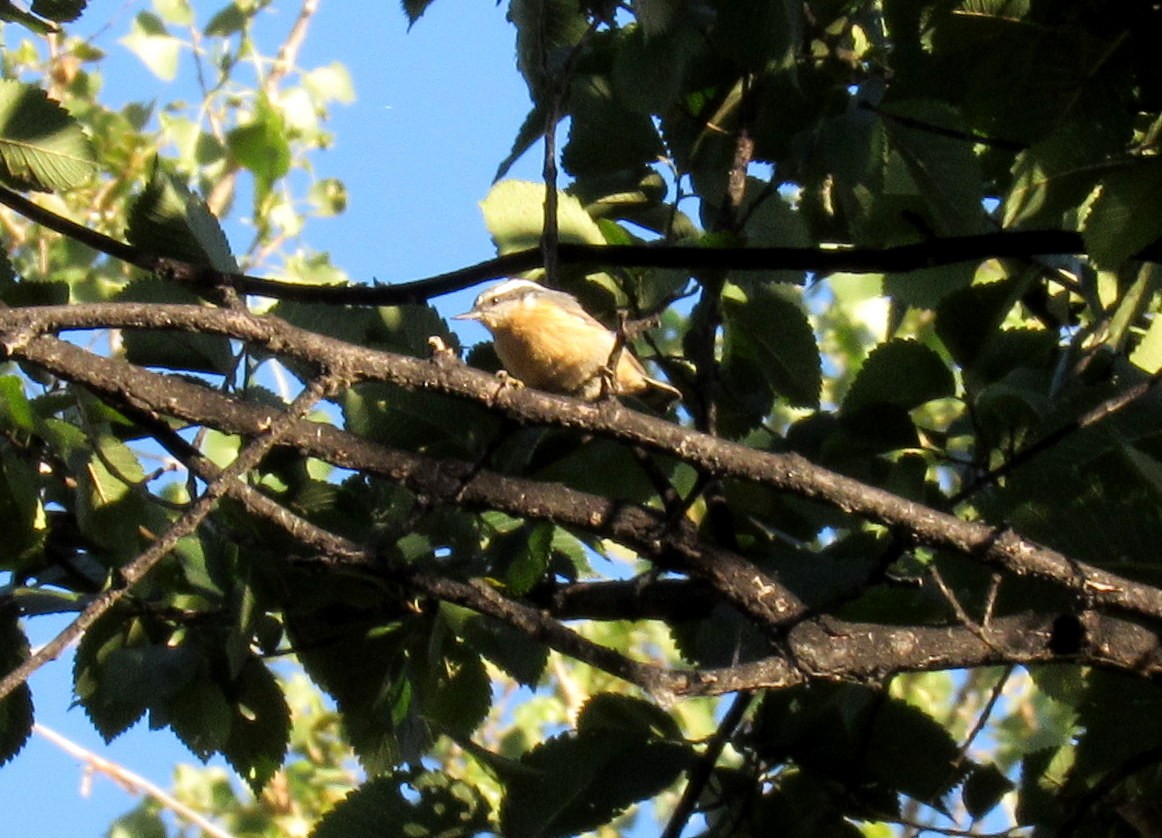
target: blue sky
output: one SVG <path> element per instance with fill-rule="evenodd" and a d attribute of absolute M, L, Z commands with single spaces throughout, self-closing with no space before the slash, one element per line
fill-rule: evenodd
<path fill-rule="evenodd" d="M 342 178 L 350 193 L 345 215 L 313 222 L 302 237 L 310 247 L 331 252 L 333 262 L 357 281 L 395 282 L 421 278 L 494 256 L 478 207 L 529 106 L 526 88 L 515 68 L 513 28 L 505 21 L 505 6 L 486 0 L 439 0 L 409 32 L 399 3 L 323 1 L 299 62 L 306 68 L 341 61 L 353 75 L 357 101 L 332 109 L 333 148 L 313 158 L 318 176 Z M 0 811 L 4 811 L 3 835 L 72 838 L 103 835 L 111 820 L 135 806 L 138 800 L 98 774 L 85 784 L 80 762 L 35 734 L 18 757 L 0 770 Z M 140 724 L 107 747 L 71 699 L 71 655 L 42 669 L 31 680 L 38 721 L 167 789 L 173 763 L 193 759 L 168 731 L 155 732 Z M 109 53 L 101 101 L 115 106 L 128 101 L 170 100 L 176 89 L 157 80 L 118 42 L 133 14 L 150 8 L 149 3 L 94 0 L 73 30 Z M 264 50 L 270 52 L 297 15 L 299 3 L 278 0 L 263 20 Z M 25 625 L 34 644 L 45 643 L 64 622 L 40 618 Z M 509 176 L 535 178 L 541 166 L 534 151 Z M 446 314 L 467 308 L 472 291 L 440 303 Z M 222 4 L 193 0 L 202 22 Z M 191 63 L 186 59 L 175 88 L 191 80 Z M 484 339 L 482 330 L 464 332 L 469 343 Z M 22 38 L 22 31 L 9 26 L 5 41 Z M 236 247 L 246 243 L 241 234 L 233 236 Z"/>

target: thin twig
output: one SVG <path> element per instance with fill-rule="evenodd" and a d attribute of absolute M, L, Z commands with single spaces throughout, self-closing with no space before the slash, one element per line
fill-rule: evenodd
<path fill-rule="evenodd" d="M 305 40 L 309 24 L 319 8 L 319 0 L 304 0 L 294 24 L 280 48 L 271 71 L 263 82 L 263 91 L 272 98 L 277 91 L 278 85 L 294 67 L 299 53 Z"/>
<path fill-rule="evenodd" d="M 952 496 L 947 503 L 951 509 L 987 485 L 991 485 L 1039 455 L 1056 446 L 1072 435 L 1098 423 L 1131 405 L 1152 391 L 1162 380 L 1162 370 L 1158 370 L 1147 378 L 1106 400 L 1072 420 L 1011 455 L 1003 464 L 973 480 Z"/>
<path fill-rule="evenodd" d="M 743 247 L 699 248 L 669 245 L 665 246 L 558 244 L 558 257 L 562 265 L 605 266 L 746 271 L 772 270 L 809 271 L 816 274 L 904 272 L 964 262 L 1049 255 L 1076 255 L 1088 252 L 1080 232 L 1052 230 L 1033 230 L 926 239 L 916 243 L 883 248 L 830 247 Z M 6 188 L 0 187 L 0 202 L 33 221 L 120 261 L 203 289 L 230 285 L 243 294 L 322 304 L 379 306 L 419 303 L 493 279 L 544 267 L 544 255 L 540 247 L 514 252 L 459 269 L 421 279 L 393 284 L 311 286 L 216 270 L 205 266 L 161 257 L 71 221 Z M 1143 249 L 1135 258 L 1162 263 L 1162 242 Z"/>
<path fill-rule="evenodd" d="M 721 754 L 752 702 L 754 694 L 748 690 L 737 694 L 703 753 L 687 774 L 687 782 L 680 799 L 659 838 L 679 838 L 712 776 Z"/>
<path fill-rule="evenodd" d="M 100 756 L 39 722 L 33 725 L 34 731 L 70 755 L 84 763 L 87 771 L 97 772 L 107 776 L 131 794 L 143 794 L 157 801 L 163 806 L 200 829 L 211 838 L 234 838 L 231 834 L 142 776 L 119 764 Z"/>
<path fill-rule="evenodd" d="M 961 746 L 959 756 L 956 762 L 957 766 L 962 765 L 967 758 L 968 752 L 972 744 L 982 731 L 990 718 L 995 707 L 1002 695 L 1005 687 L 1014 671 L 1014 666 L 1010 664 L 1004 668 L 971 730 L 970 730 Z"/>
<path fill-rule="evenodd" d="M 540 244 L 543 257 L 546 282 L 551 287 L 557 287 L 559 280 L 559 234 L 557 181 L 558 177 L 557 154 L 557 129 L 562 116 L 562 110 L 572 77 L 572 71 L 578 58 L 597 26 L 596 21 L 592 22 L 586 31 L 571 49 L 559 74 L 555 78 L 551 72 L 547 39 L 547 19 L 551 13 L 549 3 L 544 3 L 538 22 L 537 41 L 541 74 L 550 88 L 549 105 L 546 111 L 543 135 L 544 143 L 542 174 L 545 190 L 543 230 Z"/>

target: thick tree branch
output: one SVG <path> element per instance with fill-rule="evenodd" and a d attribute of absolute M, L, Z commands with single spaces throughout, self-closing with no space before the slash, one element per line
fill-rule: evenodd
<path fill-rule="evenodd" d="M 794 626 L 784 643 L 793 664 L 781 656 L 721 669 L 673 675 L 689 679 L 673 686 L 675 696 L 716 695 L 742 690 L 786 687 L 815 679 L 877 681 L 896 673 L 957 669 L 1010 664 L 1023 665 L 1065 663 L 1100 666 L 1155 679 L 1162 673 L 1162 642 L 1157 634 L 1139 625 L 1088 611 L 1079 618 L 1084 628 L 1084 643 L 1073 653 L 1065 656 L 1054 650 L 1055 617 L 1039 615 L 1015 615 L 994 620 L 987 643 L 975 632 L 963 626 L 900 626 L 810 621 Z"/>
<path fill-rule="evenodd" d="M 197 385 L 140 370 L 126 363 L 96 356 L 54 338 L 30 338 L 26 335 L 17 350 L 20 356 L 59 374 L 67 374 L 99 394 L 152 415 L 168 414 L 199 422 L 212 422 L 228 433 L 249 434 L 268 428 L 281 434 L 283 443 L 344 466 L 379 473 L 438 500 L 453 497 L 469 506 L 483 506 L 608 533 L 651 555 L 674 554 L 730 599 L 744 598 L 738 605 L 755 619 L 771 619 L 771 608 L 752 569 L 734 555 L 709 549 L 698 555 L 698 544 L 655 540 L 659 518 L 642 509 L 610 502 L 563 488 L 473 471 L 470 464 L 441 461 L 387 449 L 325 425 L 295 419 L 292 415 L 244 404 Z M 716 695 L 741 690 L 782 687 L 815 678 L 879 679 L 893 673 L 1014 663 L 1025 664 L 1065 661 L 1111 667 L 1149 677 L 1162 673 L 1158 635 L 1142 626 L 1090 610 L 1068 618 L 1080 627 L 1078 643 L 1063 651 L 1058 637 L 1061 616 L 1040 614 L 995 618 L 982 631 L 960 626 L 900 627 L 813 620 L 791 625 L 781 644 L 788 654 L 717 670 L 664 672 L 626 659 L 609 649 L 605 666 L 659 695 Z M 434 577 L 426 581 L 432 595 L 505 618 L 547 640 L 546 627 L 553 625 L 522 604 L 509 602 L 488 586 L 445 587 L 466 584 Z M 737 563 L 718 577 L 702 561 Z M 340 565 L 352 560 L 341 553 L 328 559 Z M 750 580 L 736 578 L 736 572 L 753 574 Z M 211 484 L 226 492 L 224 480 Z M 749 584 L 749 593 L 731 587 Z"/>
<path fill-rule="evenodd" d="M 1064 657 L 1054 644 L 1058 617 L 1031 619 L 1024 615 L 1001 618 L 985 628 L 974 626 L 901 628 L 833 621 L 804 623 L 792 628 L 785 643 L 794 667 L 782 656 L 718 670 L 673 671 L 633 660 L 576 634 L 550 616 L 633 619 L 647 617 L 626 606 L 633 599 L 654 605 L 654 618 L 698 618 L 698 607 L 709 607 L 714 594 L 704 583 L 663 580 L 640 585 L 633 582 L 580 583 L 563 589 L 551 598 L 550 612 L 507 598 L 483 582 L 454 580 L 410 566 L 388 566 L 366 548 L 305 521 L 240 480 L 227 483 L 228 492 L 251 512 L 278 525 L 303 544 L 320 552 L 306 563 L 365 572 L 425 596 L 456 604 L 501 621 L 566 655 L 585 662 L 656 695 L 714 695 L 766 686 L 800 683 L 810 677 L 878 679 L 900 672 L 984 665 L 999 662 L 1031 664 L 1068 660 L 1077 663 L 1105 666 L 1154 677 L 1162 670 L 1162 652 L 1157 634 L 1136 625 L 1090 612 L 1077 618 L 1084 631 L 1081 646 Z M 175 452 L 206 480 L 217 480 L 221 470 L 174 434 L 181 451 Z"/>
<path fill-rule="evenodd" d="M 32 357 L 19 345 L 35 334 L 69 328 L 120 327 L 170 328 L 219 334 L 259 344 L 275 353 L 311 363 L 321 363 L 350 380 L 383 380 L 406 388 L 472 399 L 519 423 L 569 428 L 626 442 L 685 461 L 707 476 L 753 481 L 911 532 L 919 544 L 959 551 L 999 570 L 1048 579 L 1075 594 L 1081 603 L 1162 620 L 1162 590 L 1134 582 L 1023 539 L 1015 532 L 961 519 L 814 465 L 798 455 L 757 451 L 624 408 L 616 402 L 585 403 L 532 390 L 497 386 L 494 378 L 462 366 L 365 349 L 298 329 L 276 318 L 193 306 L 154 306 L 143 304 L 99 304 L 1 310 L 0 341 L 15 355 L 47 365 L 54 373 L 77 381 L 78 372 L 96 364 L 99 359 L 61 356 L 67 349 L 57 344 L 38 344 L 45 360 Z M 148 374 L 124 364 L 102 373 L 97 383 L 84 381 L 88 386 L 132 402 L 135 397 L 128 380 Z M 625 528 L 617 537 L 656 557 L 657 522 L 617 522 Z M 181 382 L 160 378 L 148 385 L 157 411 L 183 400 L 165 389 Z M 799 608 L 780 594 L 775 622 L 796 618 Z M 240 406 L 214 408 L 200 417 L 182 416 L 192 422 L 214 421 L 218 409 L 232 415 Z M 503 492 L 497 487 L 476 499 L 482 506 L 499 500 Z M 608 527 L 618 516 L 606 508 L 594 521 Z M 518 509 L 514 514 L 553 518 L 543 510 Z M 542 496 L 565 487 L 537 485 Z M 413 465 L 398 468 L 399 474 L 414 474 Z M 743 577 L 738 574 L 729 584 L 738 584 Z"/>
<path fill-rule="evenodd" d="M 661 513 L 573 490 L 561 485 L 502 476 L 463 461 L 443 460 L 388 448 L 325 424 L 300 420 L 282 434 L 281 444 L 342 467 L 376 474 L 397 482 L 424 498 L 476 508 L 496 509 L 518 516 L 545 520 L 611 537 L 667 568 L 705 579 L 729 600 L 764 627 L 787 625 L 805 614 L 805 607 L 790 593 L 737 554 L 701 543 L 690 522 L 670 522 Z M 251 436 L 270 426 L 280 411 L 248 404 L 187 381 L 151 373 L 122 361 L 101 357 L 54 338 L 30 338 L 26 332 L 14 346 L 9 332 L 4 342 L 14 357 L 35 363 L 56 376 L 78 383 L 109 401 L 155 417 L 172 416 L 197 425 L 211 426 L 229 434 Z M 345 379 L 341 367 L 330 370 Z"/>

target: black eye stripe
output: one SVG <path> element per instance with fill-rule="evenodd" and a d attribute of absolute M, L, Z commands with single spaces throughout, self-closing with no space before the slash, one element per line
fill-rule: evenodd
<path fill-rule="evenodd" d="M 523 288 L 518 288 L 505 291 L 501 293 L 486 296 L 482 302 L 482 305 L 491 306 L 509 302 L 515 302 L 523 299 L 534 293 L 537 289 Z"/>

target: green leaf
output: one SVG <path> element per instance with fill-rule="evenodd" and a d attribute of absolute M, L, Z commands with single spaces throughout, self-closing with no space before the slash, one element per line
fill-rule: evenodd
<path fill-rule="evenodd" d="M 37 588 L 18 588 L 12 591 L 11 597 L 19 605 L 21 614 L 27 617 L 63 613 L 78 613 L 88 604 L 91 598 L 85 594 L 66 592 L 39 587 Z"/>
<path fill-rule="evenodd" d="M 440 729 L 461 737 L 469 736 L 487 715 L 491 707 L 491 683 L 480 657 L 463 643 L 450 638 L 440 645 L 439 654 L 429 658 L 419 680 L 418 700 L 423 717 L 435 723 Z"/>
<path fill-rule="evenodd" d="M 751 72 L 759 72 L 771 65 L 780 66 L 792 61 L 795 48 L 801 43 L 804 21 L 803 6 L 793 0 L 752 0 L 752 2 L 726 2 L 719 7 L 717 23 L 710 38 L 724 58 Z"/>
<path fill-rule="evenodd" d="M 652 35 L 643 24 L 621 32 L 614 57 L 611 78 L 617 100 L 626 108 L 634 113 L 650 114 L 662 112 L 674 104 L 679 97 L 687 66 L 695 55 L 701 37 L 690 27 L 680 27 L 661 35 Z"/>
<path fill-rule="evenodd" d="M 1084 731 L 1077 740 L 1072 781 L 1082 788 L 1089 788 L 1113 770 L 1139 755 L 1162 748 L 1162 690 L 1155 684 L 1117 673 L 1092 670 L 1087 675 L 1087 692 L 1079 708 L 1078 727 Z M 1110 713 L 1110 707 L 1117 707 L 1117 713 Z"/>
<path fill-rule="evenodd" d="M 1025 756 L 1021 761 L 1019 796 L 1016 814 L 1020 823 L 1035 823 L 1052 831 L 1066 818 L 1066 810 L 1057 796 L 1065 780 L 1065 768 L 1072 760 L 1072 748 L 1041 748 Z"/>
<path fill-rule="evenodd" d="M 1147 158 L 1128 161 L 1104 177 L 1096 198 L 1090 205 L 1084 220 L 1082 231 L 1089 253 L 1098 266 L 1112 269 L 1117 267 L 1162 236 L 1162 160 Z"/>
<path fill-rule="evenodd" d="M 372 591 L 349 584 L 332 584 L 326 592 L 300 586 L 295 610 L 287 615 L 287 632 L 309 676 L 336 700 L 347 737 L 368 774 L 382 773 L 406 761 L 418 759 L 428 743 L 427 731 L 418 724 L 407 662 L 410 629 L 425 635 L 431 629 L 430 621 L 403 624 L 398 602 L 378 602 Z M 397 611 L 394 617 L 389 609 L 394 605 Z"/>
<path fill-rule="evenodd" d="M 641 28 L 648 37 L 660 35 L 665 32 L 680 19 L 682 14 L 686 9 L 686 4 L 684 0 L 634 0 L 633 9 Z"/>
<path fill-rule="evenodd" d="M 169 173 L 159 161 L 154 166 L 150 181 L 145 191 L 134 202 L 129 212 L 126 235 L 130 242 L 148 253 L 177 259 L 196 265 L 204 265 L 223 272 L 237 272 L 238 267 L 231 253 L 227 239 L 219 223 L 202 200 L 190 191 L 178 177 Z"/>
<path fill-rule="evenodd" d="M 499 181 L 507 175 L 513 164 L 525 154 L 545 133 L 546 114 L 548 110 L 543 104 L 535 104 L 523 121 L 513 142 L 512 148 L 510 152 L 499 165 L 493 179 L 494 183 Z"/>
<path fill-rule="evenodd" d="M 205 761 L 223 749 L 231 734 L 233 710 L 220 686 L 203 673 L 198 673 L 202 676 L 194 679 L 151 714 L 151 727 L 156 728 L 168 725 L 181 742 L 200 760 Z"/>
<path fill-rule="evenodd" d="M 401 4 L 404 12 L 408 20 L 409 30 L 418 20 L 424 13 L 434 0 L 401 0 Z"/>
<path fill-rule="evenodd" d="M 33 278 L 26 278 L 21 281 L 6 285 L 0 279 L 0 299 L 11 307 L 21 307 L 43 305 L 64 305 L 69 303 L 70 291 L 68 283 L 54 280 L 43 281 Z M 7 262 L 7 258 L 0 255 L 0 274 L 6 275 L 11 266 Z"/>
<path fill-rule="evenodd" d="M 280 767 L 285 756 L 291 728 L 290 711 L 281 689 L 272 673 L 257 658 L 250 658 L 231 686 L 233 702 L 233 721 L 229 738 L 221 752 L 247 784 L 256 796 Z"/>
<path fill-rule="evenodd" d="M 949 295 L 972 285 L 976 272 L 976 265 L 969 263 L 956 264 L 922 268 L 904 273 L 895 273 L 884 275 L 883 288 L 894 304 L 925 309 L 934 309 Z"/>
<path fill-rule="evenodd" d="M 600 693 L 587 700 L 577 717 L 577 729 L 579 736 L 602 730 L 615 730 L 627 737 L 644 740 L 653 738 L 679 741 L 682 737 L 681 730 L 673 716 L 652 703 L 627 695 L 612 693 Z"/>
<path fill-rule="evenodd" d="M 156 687 L 167 682 L 157 679 L 159 671 L 147 664 L 145 659 L 150 653 L 144 650 L 148 642 L 140 619 L 127 617 L 120 609 L 112 609 L 90 626 L 81 639 L 74 662 L 74 687 L 77 698 L 92 723 L 106 742 L 110 742 L 130 727 L 145 714 Z M 164 662 L 156 657 L 152 663 L 160 665 Z M 179 683 L 166 685 L 172 689 L 180 687 Z"/>
<path fill-rule="evenodd" d="M 228 37 L 243 30 L 251 18 L 236 2 L 230 2 L 215 14 L 206 25 L 203 30 L 205 35 L 209 37 Z"/>
<path fill-rule="evenodd" d="M 1102 159 L 1105 155 L 1100 147 L 1096 147 L 1087 124 L 1070 124 L 1042 141 L 1018 154 L 1012 168 L 1012 183 L 1004 204 L 1002 223 L 1003 228 L 1060 228 L 1066 214 L 1074 211 L 1091 192 L 1109 167 L 1094 165 L 1093 161 Z"/>
<path fill-rule="evenodd" d="M 505 583 L 510 595 L 518 597 L 526 595 L 543 577 L 549 565 L 550 551 L 554 528 L 552 524 L 547 522 L 529 523 L 504 538 L 503 553 L 500 567 L 504 569 Z"/>
<path fill-rule="evenodd" d="M 854 421 L 864 411 L 884 405 L 910 410 L 932 400 L 955 395 L 955 383 L 951 372 L 936 352 L 920 343 L 910 340 L 894 340 L 879 345 L 871 352 L 861 368 L 843 402 L 840 413 L 842 419 Z"/>
<path fill-rule="evenodd" d="M 160 17 L 150 12 L 139 12 L 133 22 L 131 32 L 119 41 L 139 58 L 158 79 L 169 82 L 176 78 L 181 49 L 181 42 L 169 33 Z"/>
<path fill-rule="evenodd" d="M 31 733 L 33 722 L 33 706 L 31 692 L 26 682 L 18 686 L 6 697 L 0 701 L 0 766 L 4 765 L 19 753 Z M 0 676 L 8 674 L 28 658 L 30 651 L 28 640 L 19 626 L 19 610 L 15 603 L 0 601 Z"/>
<path fill-rule="evenodd" d="M 464 621 L 459 627 L 460 634 L 468 645 L 523 686 L 535 686 L 540 680 L 548 660 L 548 647 L 536 642 L 523 633 L 503 623 L 478 615 Z"/>
<path fill-rule="evenodd" d="M 938 806 L 939 798 L 960 781 L 964 768 L 957 766 L 961 750 L 946 728 L 920 709 L 899 700 L 888 700 L 875 710 L 865 758 L 870 769 L 888 786 L 916 799 Z"/>
<path fill-rule="evenodd" d="M 571 118 L 567 141 L 562 152 L 562 164 L 566 171 L 577 177 L 603 175 L 624 170 L 634 171 L 657 161 L 664 151 L 658 132 L 648 114 L 630 110 L 615 97 L 611 79 L 602 75 L 590 74 L 573 77 L 568 101 Z"/>
<path fill-rule="evenodd" d="M 431 337 L 439 337 L 452 351 L 458 351 L 460 344 L 458 336 L 451 331 L 446 320 L 430 305 L 379 306 L 375 311 L 376 315 L 370 326 L 367 341 L 375 347 L 418 357 L 428 357 L 431 352 Z M 348 322 L 359 316 L 357 312 L 342 312 Z M 353 339 L 340 333 L 337 337 L 348 340 Z M 315 310 L 329 306 L 316 306 Z"/>
<path fill-rule="evenodd" d="M 60 31 L 59 27 L 43 20 L 16 6 L 9 0 L 0 0 L 0 20 L 19 23 L 38 35 L 49 35 Z"/>
<path fill-rule="evenodd" d="M 75 455 L 77 477 L 76 506 L 77 522 L 85 536 L 114 555 L 127 559 L 136 554 L 144 532 L 154 532 L 156 524 L 150 519 L 150 510 L 142 494 L 134 488 L 144 480 L 145 472 L 132 450 L 111 436 L 104 435 L 95 440 L 96 451 Z"/>
<path fill-rule="evenodd" d="M 487 228 L 497 248 L 498 253 L 502 255 L 539 246 L 543 229 L 545 190 L 544 184 L 506 179 L 495 184 L 480 205 Z M 586 212 L 578 199 L 558 190 L 558 210 L 557 214 L 560 242 L 602 245 L 606 242 L 599 226 Z"/>
<path fill-rule="evenodd" d="M 292 154 L 288 137 L 288 127 L 282 114 L 273 107 L 265 95 L 259 95 L 249 122 L 230 131 L 225 138 L 228 148 L 237 161 L 255 175 L 260 195 L 270 190 L 275 182 L 287 174 L 290 169 Z"/>
<path fill-rule="evenodd" d="M 87 0 L 33 0 L 31 7 L 32 12 L 59 23 L 71 22 L 79 17 L 87 5 Z"/>
<path fill-rule="evenodd" d="M 110 825 L 106 838 L 167 838 L 168 834 L 165 823 L 159 813 L 153 810 L 158 807 L 151 798 L 147 800 L 130 812 L 118 818 Z"/>
<path fill-rule="evenodd" d="M 769 653 L 769 641 L 755 626 L 753 622 L 741 616 L 738 611 L 723 605 L 715 605 L 709 614 L 701 618 L 676 621 L 670 627 L 671 636 L 683 659 L 702 667 L 723 667 L 761 659 Z"/>
<path fill-rule="evenodd" d="M 0 180 L 16 189 L 31 189 L 41 191 L 63 190 L 85 183 L 95 171 L 93 150 L 88 139 L 71 115 L 38 88 L 7 79 L 0 81 Z"/>
<path fill-rule="evenodd" d="M 185 27 L 190 26 L 194 21 L 194 15 L 189 0 L 153 0 L 152 6 L 164 20 L 172 24 Z"/>
<path fill-rule="evenodd" d="M 589 27 L 586 17 L 575 0 L 511 0 L 506 16 L 517 28 L 517 65 L 528 86 L 534 104 L 540 103 L 543 96 L 550 88 L 572 49 L 584 36 Z"/>
<path fill-rule="evenodd" d="M 900 156 L 913 185 L 911 189 L 903 182 L 889 182 L 886 186 L 889 191 L 920 194 L 930 212 L 938 232 L 945 235 L 983 232 L 986 228 L 983 204 L 983 175 L 970 143 L 946 133 L 965 134 L 965 126 L 960 114 L 945 103 L 921 100 L 892 103 L 887 109 L 884 124 L 891 147 Z"/>
<path fill-rule="evenodd" d="M 1129 357 L 1130 362 L 1148 373 L 1154 374 L 1162 369 L 1162 314 L 1155 312 L 1145 333 Z"/>
<path fill-rule="evenodd" d="M 743 231 L 747 244 L 756 247 L 815 247 L 815 242 L 808 231 L 802 212 L 792 207 L 768 182 L 748 176 L 742 213 L 747 220 Z M 804 271 L 765 270 L 760 272 L 748 272 L 741 275 L 733 273 L 732 278 L 741 286 L 746 287 L 757 282 L 803 284 Z"/>
<path fill-rule="evenodd" d="M 855 805 L 864 817 L 872 817 L 881 812 L 890 819 L 896 814 L 893 809 L 885 807 L 873 794 L 879 789 L 844 789 L 854 800 L 846 806 L 842 805 L 828 779 L 808 772 L 789 772 L 780 777 L 777 786 L 768 793 L 746 814 L 751 835 L 777 835 L 781 838 L 815 838 L 822 835 L 831 838 L 862 838 L 865 834 L 848 819 L 848 806 Z"/>
<path fill-rule="evenodd" d="M 17 570 L 25 561 L 39 557 L 47 532 L 44 509 L 40 499 L 41 487 L 34 466 L 11 452 L 6 452 L 0 461 L 0 520 L 4 521 L 5 537 L 0 543 L 0 567 Z"/>
<path fill-rule="evenodd" d="M 375 836 L 379 838 L 414 838 L 418 836 L 465 836 L 489 832 L 489 806 L 479 792 L 470 785 L 441 773 L 418 773 L 399 771 L 372 779 L 351 793 L 319 822 L 311 834 L 311 838 L 355 838 Z"/>
<path fill-rule="evenodd" d="M 1016 304 L 1029 283 L 1029 277 L 1022 277 L 978 284 L 951 293 L 942 300 L 937 309 L 936 332 L 955 361 L 966 368 L 972 366 L 996 335 L 1004 319 Z"/>
<path fill-rule="evenodd" d="M 594 493 L 619 500 L 647 502 L 656 496 L 657 489 L 631 452 L 623 446 L 609 440 L 596 439 L 580 442 L 575 435 L 564 433 L 549 433 L 543 435 L 537 442 L 528 466 L 539 480 L 562 483 L 578 490 Z M 672 461 L 659 459 L 656 464 L 664 474 L 672 469 Z"/>
<path fill-rule="evenodd" d="M 389 384 L 366 383 L 355 386 L 342 393 L 342 411 L 348 429 L 361 435 L 396 447 L 438 455 L 472 456 L 491 436 L 496 424 L 482 408 L 438 394 L 408 390 Z"/>
<path fill-rule="evenodd" d="M 5 301 L 12 305 L 20 305 L 19 302 L 9 302 L 9 295 L 19 291 L 25 283 L 17 282 L 17 275 L 8 253 L 0 250 L 0 291 Z M 61 283 L 44 282 L 42 283 L 30 283 L 34 285 L 47 286 L 51 288 Z M 67 303 L 67 285 L 65 301 Z"/>
<path fill-rule="evenodd" d="M 342 306 L 318 305 L 293 301 L 280 301 L 269 313 L 295 326 L 323 335 L 361 344 L 367 342 L 375 312 L 364 308 L 350 308 Z M 406 306 L 401 308 L 410 313 L 421 307 Z"/>
<path fill-rule="evenodd" d="M 127 361 L 143 366 L 226 375 L 234 369 L 235 362 L 229 339 L 218 335 L 143 329 L 127 329 L 122 332 Z M 114 298 L 119 302 L 198 305 L 203 301 L 189 289 L 155 278 L 146 278 L 130 283 Z"/>
<path fill-rule="evenodd" d="M 783 761 L 790 760 L 808 771 L 842 781 L 847 788 L 882 798 L 902 793 L 939 808 L 939 798 L 960 781 L 964 770 L 958 767 L 959 748 L 946 729 L 927 714 L 901 700 L 890 698 L 878 691 L 863 686 L 814 683 L 809 686 L 767 693 L 754 722 L 753 736 L 758 752 Z"/>
<path fill-rule="evenodd" d="M 524 755 L 520 763 L 536 772 L 530 775 L 511 775 L 507 783 L 508 792 L 501 809 L 502 833 L 510 838 L 567 836 L 593 829 L 606 823 L 637 801 L 653 796 L 671 784 L 690 763 L 693 754 L 686 745 L 631 735 L 620 729 L 596 725 L 591 729 L 547 740 Z"/>
<path fill-rule="evenodd" d="M 982 817 L 998 805 L 1002 797 L 1015 787 L 1014 783 L 1005 776 L 997 766 L 991 764 L 984 766 L 973 766 L 963 787 L 963 797 L 965 808 L 974 820 Z"/>
<path fill-rule="evenodd" d="M 25 393 L 22 380 L 16 376 L 0 376 L 0 423 L 6 430 L 32 434 L 37 430 L 37 421 L 31 405 Z"/>
<path fill-rule="evenodd" d="M 730 376 L 729 368 L 743 358 L 748 364 L 748 370 L 755 372 L 777 393 L 781 395 L 793 406 L 818 407 L 821 385 L 821 360 L 814 334 L 802 309 L 782 287 L 766 284 L 739 286 L 728 284 L 722 300 L 725 327 L 724 376 Z M 746 376 L 738 375 L 739 382 L 745 381 Z"/>

